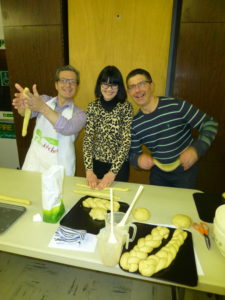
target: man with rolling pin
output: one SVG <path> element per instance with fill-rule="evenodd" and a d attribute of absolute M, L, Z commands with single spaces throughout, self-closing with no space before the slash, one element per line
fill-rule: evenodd
<path fill-rule="evenodd" d="M 26 115 L 27 110 L 31 110 L 31 118 L 36 117 L 36 125 L 34 129 L 33 136 L 30 147 L 27 153 L 22 169 L 30 171 L 37 171 L 42 172 L 46 170 L 54 164 L 64 165 L 65 170 L 65 174 L 69 176 L 74 176 L 75 172 L 75 155 L 74 142 L 80 131 L 85 125 L 86 121 L 86 113 L 73 103 L 73 97 L 75 96 L 79 82 L 79 73 L 74 67 L 67 65 L 57 69 L 55 76 L 55 87 L 58 93 L 57 97 L 50 97 L 45 95 L 39 96 L 36 84 L 33 85 L 31 92 L 16 83 L 15 86 L 19 93 L 15 93 L 15 97 L 12 103 L 14 107 L 22 116 Z M 23 128 L 23 135 L 26 135 L 26 128 Z"/>

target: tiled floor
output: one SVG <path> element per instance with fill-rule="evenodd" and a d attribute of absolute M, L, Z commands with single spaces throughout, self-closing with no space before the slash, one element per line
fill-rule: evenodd
<path fill-rule="evenodd" d="M 62 265 L 29 258 L 0 252 L 0 300 L 70 300 L 74 299 L 81 300 L 109 300 L 113 299 L 122 300 L 172 300 L 171 291 L 170 287 L 127 278 L 123 278 L 116 276 Z M 204 293 L 186 290 L 184 300 L 216 300 L 214 295 L 210 296 Z"/>

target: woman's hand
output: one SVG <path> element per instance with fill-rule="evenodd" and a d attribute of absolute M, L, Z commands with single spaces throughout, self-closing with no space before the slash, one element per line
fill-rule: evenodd
<path fill-rule="evenodd" d="M 109 172 L 105 174 L 103 178 L 102 178 L 97 186 L 97 189 L 104 189 L 106 187 L 110 186 L 113 182 L 115 180 L 116 174 L 112 173 L 114 172 L 109 171 Z"/>
<path fill-rule="evenodd" d="M 98 184 L 98 179 L 97 177 L 92 170 L 87 170 L 86 173 L 86 178 L 88 187 L 89 185 L 92 189 L 96 189 L 96 188 Z"/>

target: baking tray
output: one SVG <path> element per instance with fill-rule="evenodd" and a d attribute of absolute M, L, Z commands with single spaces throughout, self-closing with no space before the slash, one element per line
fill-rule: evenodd
<path fill-rule="evenodd" d="M 223 199 L 221 194 L 209 193 L 194 193 L 193 196 L 197 210 L 199 217 L 201 220 L 206 222 L 213 223 L 214 218 L 217 207 L 225 203 L 222 199 Z"/>
<path fill-rule="evenodd" d="M 187 237 L 184 242 L 182 246 L 180 247 L 176 257 L 169 267 L 158 272 L 150 277 L 155 278 L 162 280 L 189 286 L 197 286 L 198 278 L 194 253 L 193 245 L 192 236 L 191 232 L 187 231 Z M 139 238 L 144 237 L 148 234 L 150 234 L 152 229 L 157 226 L 148 224 L 138 223 L 134 223 L 137 227 L 137 232 L 135 240 L 129 244 L 128 251 L 124 248 L 122 252 L 130 251 L 137 243 Z M 167 244 L 167 243 L 172 237 L 173 233 L 175 229 L 169 227 L 170 231 L 168 238 L 163 240 L 162 244 L 157 248 L 152 251 L 151 254 L 155 254 L 160 249 Z M 121 265 L 120 267 L 123 271 L 128 272 L 128 271 L 122 269 Z M 135 273 L 138 274 L 142 277 L 142 275 L 138 272 Z"/>
<path fill-rule="evenodd" d="M 0 234 L 1 234 L 7 230 L 26 210 L 26 208 L 22 206 L 12 205 L 13 204 L 0 203 Z"/>
<path fill-rule="evenodd" d="M 96 197 L 88 196 L 89 195 L 82 197 L 71 209 L 60 221 L 60 225 L 75 229 L 85 230 L 89 233 L 94 234 L 98 234 L 101 228 L 105 227 L 105 221 L 103 220 L 93 220 L 89 215 L 91 208 L 87 208 L 83 207 L 82 202 L 87 198 L 92 197 L 90 198 L 94 198 Z M 119 211 L 124 212 L 126 212 L 129 206 L 127 203 L 118 201 L 120 203 L 120 207 Z"/>

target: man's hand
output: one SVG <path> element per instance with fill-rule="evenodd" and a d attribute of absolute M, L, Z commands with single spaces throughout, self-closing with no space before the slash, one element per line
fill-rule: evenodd
<path fill-rule="evenodd" d="M 197 152 L 194 147 L 190 146 L 185 151 L 180 154 L 180 162 L 183 167 L 185 171 L 189 169 L 193 165 L 197 162 L 198 158 L 198 156 Z"/>
<path fill-rule="evenodd" d="M 87 170 L 86 173 L 86 178 L 88 187 L 89 185 L 92 189 L 96 189 L 96 188 L 98 184 L 98 179 L 97 177 L 92 170 Z"/>
<path fill-rule="evenodd" d="M 39 95 L 37 89 L 36 84 L 33 85 L 33 94 L 30 92 L 25 92 L 24 94 L 24 88 L 20 85 L 16 83 L 15 86 L 19 93 L 15 93 L 15 97 L 12 102 L 12 104 L 14 107 L 14 108 L 18 110 L 21 115 L 25 109 L 26 108 L 28 108 L 36 112 L 42 112 L 44 107 L 46 106 L 46 105 Z"/>
<path fill-rule="evenodd" d="M 33 94 L 31 93 L 26 93 L 25 102 L 25 103 L 32 111 L 39 112 L 43 113 L 43 111 L 46 106 L 45 102 L 42 99 L 39 94 L 37 90 L 36 84 L 34 84 L 32 88 L 33 90 Z"/>
<path fill-rule="evenodd" d="M 16 82 L 15 86 L 18 91 L 19 92 L 14 94 L 15 98 L 12 100 L 12 104 L 14 107 L 14 108 L 18 110 L 19 114 L 24 115 L 25 107 L 26 109 L 25 105 L 25 101 L 24 103 L 25 98 L 24 93 L 24 88 L 18 84 Z"/>
<path fill-rule="evenodd" d="M 31 109 L 32 111 L 40 113 L 41 113 L 54 127 L 59 117 L 59 113 L 58 113 L 51 108 L 51 107 L 46 104 L 40 96 L 37 90 L 36 84 L 34 84 L 32 88 L 33 92 L 33 94 L 28 92 L 26 93 L 26 97 L 24 101 L 26 106 L 27 107 Z"/>
<path fill-rule="evenodd" d="M 144 153 L 142 154 L 138 157 L 138 166 L 142 169 L 146 170 L 150 170 L 153 167 L 154 163 L 152 157 L 149 155 Z"/>
<path fill-rule="evenodd" d="M 112 173 L 114 172 L 109 171 L 109 172 L 105 174 L 103 178 L 102 178 L 97 186 L 97 189 L 104 189 L 106 187 L 110 186 L 113 182 L 115 180 L 116 174 Z"/>

